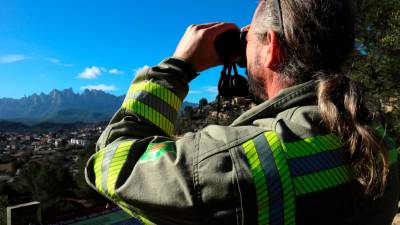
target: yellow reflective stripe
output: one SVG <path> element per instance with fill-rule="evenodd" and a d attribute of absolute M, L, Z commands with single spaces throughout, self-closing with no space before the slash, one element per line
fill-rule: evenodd
<path fill-rule="evenodd" d="M 121 209 L 129 215 L 137 219 L 145 225 L 152 225 L 155 223 L 153 223 L 149 220 L 143 216 L 130 209 L 129 205 L 124 201 L 122 199 L 118 198 L 117 202 L 116 202 Z"/>
<path fill-rule="evenodd" d="M 129 89 L 127 97 L 128 96 L 133 93 L 139 91 L 145 91 L 150 93 L 156 96 L 161 99 L 168 104 L 178 112 L 180 108 L 182 102 L 179 97 L 172 92 L 166 88 L 156 83 L 149 81 L 143 81 L 141 82 L 132 84 Z"/>
<path fill-rule="evenodd" d="M 283 201 L 284 221 L 284 225 L 294 225 L 296 221 L 295 222 L 296 217 L 295 214 L 296 210 L 295 205 L 295 196 L 293 180 L 290 171 L 286 157 L 283 152 L 281 142 L 279 138 L 275 132 L 266 132 L 264 134 L 270 146 L 279 175 L 282 188 Z"/>
<path fill-rule="evenodd" d="M 258 153 L 253 140 L 250 140 L 245 143 L 242 146 L 248 160 L 250 167 L 251 171 L 256 192 L 257 205 L 258 215 L 258 225 L 265 225 L 269 224 L 270 219 L 269 208 L 268 209 L 269 202 L 268 191 L 266 179 L 260 160 Z"/>
<path fill-rule="evenodd" d="M 99 192 L 102 193 L 103 193 L 102 182 L 102 164 L 105 152 L 105 149 L 103 149 L 99 151 L 93 156 L 93 160 L 95 179 L 95 185 Z"/>
<path fill-rule="evenodd" d="M 122 103 L 122 108 L 134 112 L 148 120 L 165 132 L 167 134 L 172 136 L 174 128 L 174 124 L 163 115 L 155 110 L 151 107 L 143 103 L 138 99 L 127 99 Z"/>
<path fill-rule="evenodd" d="M 349 165 L 345 165 L 315 173 L 304 175 L 305 176 L 294 177 L 295 192 L 297 196 L 326 189 L 337 186 L 344 183 L 348 182 L 352 179 L 349 174 Z"/>
<path fill-rule="evenodd" d="M 283 151 L 285 152 L 288 159 L 307 156 L 322 152 L 328 151 L 335 150 L 343 146 L 342 144 L 337 136 L 333 134 L 322 136 L 317 136 L 304 139 L 299 141 L 287 143 L 282 142 Z"/>
<path fill-rule="evenodd" d="M 103 194 L 108 196 L 116 202 L 119 206 L 122 209 L 131 216 L 137 219 L 142 222 L 142 224 L 148 225 L 153 224 L 147 219 L 141 215 L 130 209 L 127 203 L 120 198 L 115 192 L 115 185 L 119 174 L 128 156 L 130 149 L 134 142 L 135 141 L 124 141 L 119 144 L 115 152 L 110 161 L 110 164 L 107 168 L 107 165 L 102 165 L 105 163 L 104 159 L 107 149 L 107 147 L 103 149 L 96 153 L 93 157 L 94 165 L 95 181 L 95 185 L 99 192 Z M 105 192 L 102 183 L 103 178 L 107 180 L 107 190 L 105 194 Z M 105 173 L 107 177 L 102 177 Z M 102 171 L 108 168 L 108 171 Z"/>
<path fill-rule="evenodd" d="M 120 173 L 123 166 L 126 161 L 130 149 L 134 142 L 135 141 L 128 141 L 121 143 L 118 147 L 111 161 L 111 163 L 108 169 L 107 186 L 108 195 L 112 198 L 115 194 L 115 186 L 119 173 Z"/>

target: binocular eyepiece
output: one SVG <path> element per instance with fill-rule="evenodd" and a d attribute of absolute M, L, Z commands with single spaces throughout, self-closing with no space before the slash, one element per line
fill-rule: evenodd
<path fill-rule="evenodd" d="M 247 67 L 246 53 L 246 49 L 247 43 L 246 39 L 247 31 L 230 30 L 223 33 L 217 37 L 214 43 L 215 48 L 217 52 L 226 62 L 231 64 L 234 63 L 243 68 Z"/>

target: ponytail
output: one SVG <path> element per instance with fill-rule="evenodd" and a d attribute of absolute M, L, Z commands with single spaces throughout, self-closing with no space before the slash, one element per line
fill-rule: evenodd
<path fill-rule="evenodd" d="M 319 79 L 318 92 L 317 90 L 318 102 L 318 106 L 323 122 L 331 132 L 336 134 L 342 141 L 349 157 L 352 172 L 364 188 L 365 192 L 373 196 L 379 196 L 383 193 L 387 178 L 388 172 L 388 157 L 387 148 L 383 143 L 377 132 L 372 125 L 373 116 L 366 108 L 363 101 L 360 85 L 343 75 L 333 75 Z"/>
<path fill-rule="evenodd" d="M 315 74 L 319 78 L 318 97 L 318 103 L 323 122 L 331 132 L 337 134 L 342 141 L 347 151 L 353 176 L 357 178 L 365 189 L 366 193 L 376 196 L 383 193 L 388 173 L 388 154 L 387 147 L 382 142 L 376 131 L 372 126 L 373 118 L 364 105 L 360 87 L 357 83 L 340 74 L 333 74 L 341 72 L 348 57 L 354 52 L 355 36 L 355 21 L 354 5 L 352 1 L 344 0 L 280 0 L 282 22 L 279 16 L 279 12 L 272 10 L 276 1 L 264 0 L 259 4 L 266 4 L 261 7 L 254 26 L 258 34 L 265 34 L 269 29 L 278 32 L 282 32 L 282 43 L 285 59 L 280 61 L 279 67 L 279 73 L 283 79 L 299 83 L 313 79 L 310 75 L 318 71 L 333 71 L 325 73 Z"/>

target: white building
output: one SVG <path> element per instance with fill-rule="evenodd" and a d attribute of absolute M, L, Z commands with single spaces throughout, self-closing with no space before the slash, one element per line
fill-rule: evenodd
<path fill-rule="evenodd" d="M 86 146 L 88 145 L 88 141 L 83 139 L 81 139 L 71 138 L 69 143 L 73 145 Z"/>

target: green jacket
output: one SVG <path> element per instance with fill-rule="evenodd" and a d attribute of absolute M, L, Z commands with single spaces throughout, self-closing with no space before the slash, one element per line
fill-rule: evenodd
<path fill-rule="evenodd" d="M 243 114 L 229 126 L 209 126 L 195 133 L 189 133 L 178 139 L 173 138 L 174 123 L 182 102 L 188 91 L 188 84 L 196 75 L 189 65 L 178 59 L 171 58 L 162 62 L 158 66 L 141 71 L 134 80 L 121 107 L 115 115 L 97 143 L 97 151 L 88 161 L 86 169 L 86 178 L 89 185 L 114 202 L 131 215 L 146 224 L 297 224 L 312 224 L 353 225 L 364 224 L 389 225 L 396 212 L 400 188 L 397 161 L 397 153 L 394 147 L 390 152 L 391 169 L 389 182 L 384 197 L 374 201 L 362 196 L 358 190 L 357 182 L 349 175 L 349 167 L 340 141 L 335 135 L 328 133 L 321 125 L 321 121 L 316 105 L 315 80 L 282 90 L 276 97 L 259 105 Z"/>

